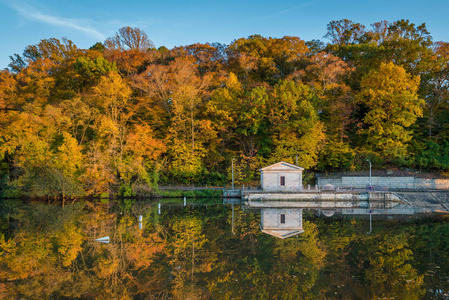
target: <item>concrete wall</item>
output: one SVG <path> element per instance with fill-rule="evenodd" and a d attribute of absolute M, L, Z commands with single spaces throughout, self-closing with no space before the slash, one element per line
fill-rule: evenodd
<path fill-rule="evenodd" d="M 265 191 L 298 191 L 302 190 L 302 171 L 263 171 L 261 175 L 262 179 L 261 178 L 262 189 Z M 280 179 L 281 175 L 285 177 L 285 186 L 280 186 Z"/>
<path fill-rule="evenodd" d="M 293 229 L 297 230 L 302 229 L 302 209 L 294 208 L 263 208 L 261 214 L 262 228 L 267 230 L 274 229 Z M 281 213 L 285 215 L 285 224 L 280 223 L 280 217 Z"/>
<path fill-rule="evenodd" d="M 449 179 L 428 179 L 411 176 L 395 177 L 388 177 L 374 176 L 371 178 L 372 186 L 383 187 L 387 187 L 390 189 L 434 189 L 449 190 Z M 369 184 L 369 176 L 343 176 L 341 177 L 318 177 L 317 183 L 320 187 L 324 187 L 326 185 L 331 185 L 336 188 L 366 188 Z"/>
<path fill-rule="evenodd" d="M 335 191 L 329 192 L 318 192 L 312 193 L 308 192 L 286 193 L 264 192 L 246 193 L 242 196 L 246 202 L 244 204 L 250 207 L 259 208 L 320 208 L 324 209 L 341 208 L 392 208 L 400 204 L 406 203 L 397 196 L 395 192 L 374 191 L 368 192 L 343 192 L 340 190 L 339 192 Z"/>

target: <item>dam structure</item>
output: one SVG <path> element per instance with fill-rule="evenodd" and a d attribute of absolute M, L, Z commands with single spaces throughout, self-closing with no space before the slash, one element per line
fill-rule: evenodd
<path fill-rule="evenodd" d="M 286 207 L 290 206 L 295 207 L 299 205 L 304 208 L 387 208 L 392 208 L 400 204 L 407 205 L 408 203 L 400 198 L 392 192 L 368 192 L 346 191 L 329 191 L 313 190 L 293 192 L 271 192 L 243 190 L 241 194 L 243 202 L 252 203 L 258 203 L 259 207 L 276 203 L 281 203 Z"/>
<path fill-rule="evenodd" d="M 296 192 L 266 192 L 254 190 L 242 190 L 241 193 L 242 204 L 249 208 L 293 208 L 329 210 L 336 211 L 346 214 L 392 214 L 403 215 L 427 213 L 449 213 L 449 191 L 437 193 L 414 192 L 366 191 L 349 191 L 339 190 L 332 191 L 312 190 Z"/>
<path fill-rule="evenodd" d="M 224 197 L 238 197 L 242 199 L 243 204 L 249 207 L 260 208 L 266 207 L 318 209 L 343 209 L 348 213 L 370 211 L 370 213 L 383 211 L 385 213 L 449 213 L 449 179 L 430 179 L 422 180 L 418 178 L 378 176 L 374 177 L 354 176 L 348 179 L 318 177 L 318 185 L 314 188 L 303 188 L 302 177 L 304 168 L 285 162 L 279 162 L 261 169 L 261 186 L 257 188 L 224 191 Z"/>

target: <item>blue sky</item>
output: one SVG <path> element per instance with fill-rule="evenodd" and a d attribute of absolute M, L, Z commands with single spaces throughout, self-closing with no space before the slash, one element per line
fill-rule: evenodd
<path fill-rule="evenodd" d="M 88 48 L 97 42 L 102 42 L 116 33 L 119 28 L 126 26 L 137 27 L 144 30 L 157 47 L 164 45 L 169 48 L 196 43 L 217 42 L 229 44 L 235 39 L 255 34 L 260 34 L 267 37 L 297 36 L 304 40 L 319 39 L 328 42 L 323 37 L 326 33 L 326 26 L 332 20 L 349 19 L 367 26 L 380 20 L 395 21 L 401 19 L 407 19 L 416 24 L 426 23 L 427 27 L 435 41 L 449 41 L 449 19 L 447 15 L 449 8 L 449 0 L 424 1 L 412 0 L 396 0 L 362 1 L 346 0 L 334 1 L 326 0 L 266 1 L 262 0 L 194 1 L 151 0 L 141 1 L 106 0 L 0 0 L 0 16 L 2 41 L 0 45 L 0 69 L 7 67 L 10 55 L 17 53 L 21 54 L 26 46 L 36 44 L 42 39 L 66 37 L 71 40 L 80 48 Z"/>

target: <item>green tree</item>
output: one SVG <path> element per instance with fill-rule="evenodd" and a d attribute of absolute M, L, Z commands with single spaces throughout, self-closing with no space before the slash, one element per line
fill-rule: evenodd
<path fill-rule="evenodd" d="M 319 120 L 317 110 L 315 107 L 317 99 L 316 95 L 313 90 L 305 85 L 291 81 L 284 81 L 276 85 L 268 103 L 268 118 L 271 125 L 273 145 L 274 149 L 269 161 L 274 163 L 281 160 L 292 163 L 296 162 L 296 154 L 298 158 L 298 164 L 305 168 L 309 168 L 316 165 L 319 151 L 321 146 L 325 140 L 324 126 Z"/>
<path fill-rule="evenodd" d="M 102 77 L 112 72 L 117 72 L 117 68 L 115 64 L 110 62 L 100 55 L 93 59 L 87 56 L 78 57 L 73 65 L 78 75 L 73 77 L 77 78 L 78 77 L 80 81 L 80 87 L 90 87 L 98 83 Z"/>
<path fill-rule="evenodd" d="M 444 139 L 447 135 L 444 124 L 446 124 L 448 119 L 447 110 L 447 100 L 449 96 L 449 44 L 444 42 L 439 42 L 434 45 L 435 55 L 431 65 L 422 76 L 424 83 L 421 92 L 425 96 L 426 104 L 424 111 L 424 118 L 427 122 L 427 135 L 429 139 L 437 140 L 439 136 Z"/>
<path fill-rule="evenodd" d="M 366 136 L 366 144 L 368 149 L 380 152 L 384 158 L 397 158 L 407 154 L 406 147 L 411 138 L 411 131 L 407 130 L 422 114 L 424 101 L 418 97 L 417 91 L 419 86 L 420 78 L 409 74 L 401 67 L 397 66 L 392 63 L 382 63 L 378 69 L 372 71 L 361 79 L 361 90 L 357 95 L 358 102 L 367 106 L 368 110 L 363 119 L 364 127 L 359 133 Z"/>

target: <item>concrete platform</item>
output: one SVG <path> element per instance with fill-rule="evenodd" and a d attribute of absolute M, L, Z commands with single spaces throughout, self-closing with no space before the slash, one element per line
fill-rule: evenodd
<path fill-rule="evenodd" d="M 386 192 L 375 192 L 345 191 L 342 190 L 338 191 L 324 191 L 286 192 L 264 192 L 260 191 L 246 192 L 242 192 L 242 199 L 245 205 L 256 208 L 269 207 L 291 207 L 333 209 L 393 209 L 400 205 L 404 211 L 429 212 L 445 212 L 449 213 L 449 191 L 408 191 L 394 192 L 390 191 Z"/>

